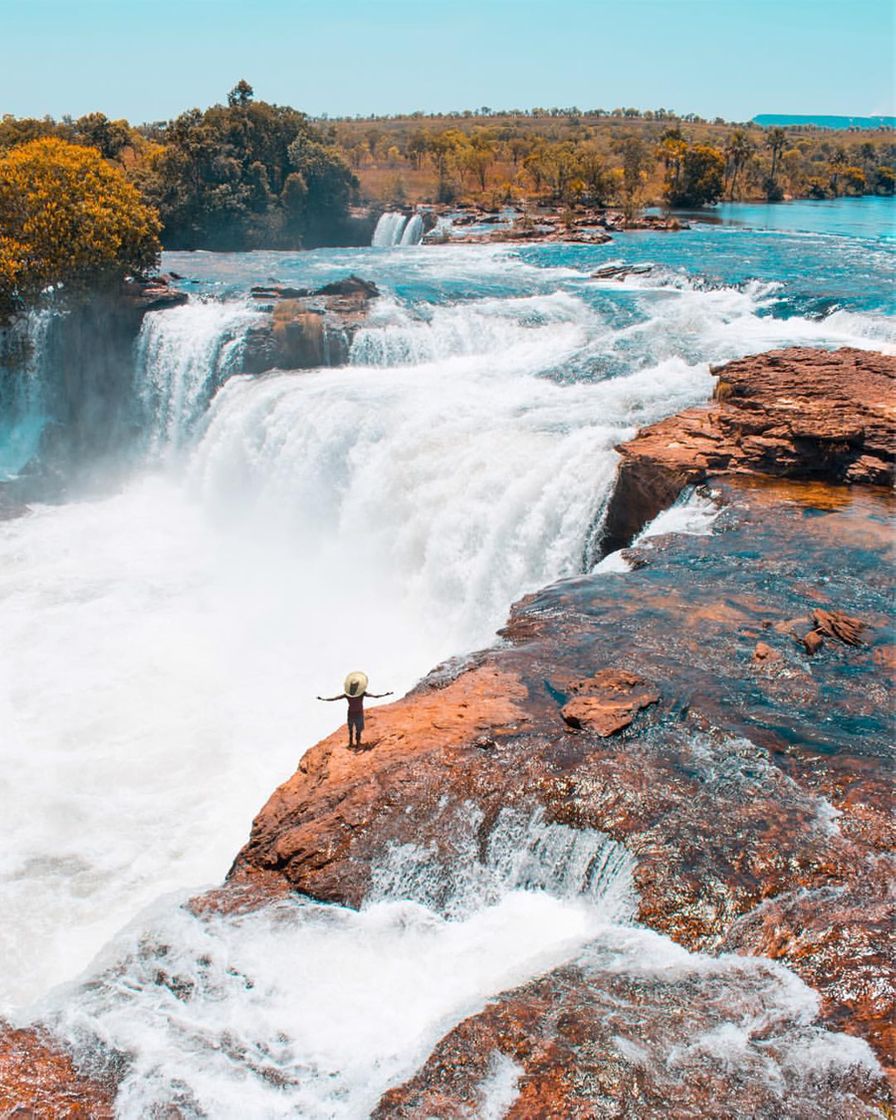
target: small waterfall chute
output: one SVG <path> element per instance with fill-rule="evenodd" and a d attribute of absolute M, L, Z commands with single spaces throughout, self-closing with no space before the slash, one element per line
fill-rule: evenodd
<path fill-rule="evenodd" d="M 14 323 L 7 331 L 0 357 L 0 481 L 13 479 L 19 475 L 38 454 L 44 428 L 50 418 L 48 352 L 49 335 L 53 322 L 61 317 L 57 312 L 45 309 L 31 312 Z"/>
<path fill-rule="evenodd" d="M 403 246 L 413 246 L 417 245 L 421 242 L 424 231 L 424 225 L 422 216 L 416 212 L 408 221 L 403 231 L 400 243 Z"/>
<path fill-rule="evenodd" d="M 399 212 L 386 212 L 381 215 L 376 226 L 371 243 L 373 247 L 393 247 L 402 243 L 402 238 L 407 218 Z"/>
<path fill-rule="evenodd" d="M 215 391 L 228 376 L 241 371 L 241 358 L 248 328 L 259 320 L 262 314 L 242 302 L 194 301 L 179 308 L 150 312 L 145 316 L 136 349 L 136 389 L 144 407 L 152 454 L 183 446 L 188 441 Z"/>

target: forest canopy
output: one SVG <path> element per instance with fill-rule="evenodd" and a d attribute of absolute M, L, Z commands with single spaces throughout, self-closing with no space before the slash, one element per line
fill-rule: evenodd
<path fill-rule="evenodd" d="M 120 281 L 126 274 L 143 275 L 158 265 L 160 221 L 154 208 L 147 204 L 122 170 L 103 159 L 98 150 L 53 137 L 46 137 L 19 144 L 0 156 L 0 318 L 31 304 L 49 287 L 62 287 L 66 295 L 93 291 Z"/>

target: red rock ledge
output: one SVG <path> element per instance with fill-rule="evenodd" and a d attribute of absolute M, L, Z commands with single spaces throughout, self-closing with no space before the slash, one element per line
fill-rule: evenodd
<path fill-rule="evenodd" d="M 80 1074 L 68 1054 L 60 1050 L 48 1035 L 36 1029 L 15 1029 L 0 1022 L 0 1118 L 11 1120 L 114 1120 L 114 1091 Z"/>
<path fill-rule="evenodd" d="M 624 540 L 690 481 L 712 478 L 727 505 L 713 537 L 672 537 L 630 554 L 637 570 L 622 576 L 580 577 L 518 603 L 503 634 L 510 645 L 481 654 L 463 667 L 435 672 L 402 701 L 370 712 L 371 750 L 348 751 L 342 728 L 310 750 L 257 817 L 224 889 L 204 901 L 210 906 L 254 904 L 286 889 L 357 906 L 389 844 L 415 842 L 450 862 L 463 806 L 482 811 L 482 842 L 502 808 L 543 808 L 549 821 L 602 830 L 636 855 L 640 921 L 693 949 L 771 956 L 785 962 L 820 993 L 822 1022 L 867 1039 L 885 1065 L 892 1057 L 895 998 L 891 968 L 893 827 L 888 765 L 893 727 L 889 492 L 867 485 L 893 477 L 895 359 L 861 351 L 787 350 L 730 363 L 722 369 L 715 402 L 644 430 L 624 451 L 619 485 L 641 503 L 620 538 Z M 613 984 L 564 969 L 506 997 L 447 1037 L 414 1083 L 385 1097 L 378 1116 L 463 1115 L 467 1106 L 445 1082 L 447 1065 L 472 1086 L 490 1046 L 520 1062 L 527 1106 L 511 1116 L 592 1116 L 601 1093 L 630 1104 L 642 1093 L 643 1115 L 691 1116 L 723 1097 L 734 1114 L 772 1114 L 763 1086 L 741 1097 L 739 1082 L 678 1085 L 675 1108 L 668 1104 L 669 1085 L 611 1047 L 596 1059 L 602 1001 L 612 1000 Z M 893 1105 L 887 1090 L 872 1079 L 864 1088 L 842 1084 L 792 1108 L 792 1117 L 821 1115 L 819 1107 L 867 1117 Z M 643 1034 L 664 1030 L 663 993 L 622 993 L 643 1005 Z M 560 1049 L 551 1032 L 565 1015 L 577 1044 Z M 827 479 L 834 484 L 769 481 L 769 476 Z"/>
<path fill-rule="evenodd" d="M 896 402 L 896 358 L 873 352 L 847 348 L 834 351 L 794 348 L 745 357 L 712 371 L 720 375 L 712 405 L 690 409 L 643 430 L 619 450 L 622 456 L 616 488 L 608 508 L 605 526 L 606 551 L 624 547 L 654 516 L 669 505 L 686 484 L 705 480 L 711 474 L 746 474 L 836 482 L 893 485 L 894 477 Z"/>
<path fill-rule="evenodd" d="M 450 864 L 470 804 L 480 812 L 482 844 L 502 808 L 541 809 L 549 822 L 601 830 L 634 854 L 639 921 L 692 949 L 777 958 L 819 992 L 820 1023 L 867 1040 L 885 1066 L 893 1059 L 892 874 L 894 835 L 889 761 L 893 738 L 892 494 L 872 484 L 893 478 L 895 359 L 856 351 L 787 350 L 724 366 L 715 402 L 649 428 L 623 450 L 613 532 L 622 544 L 690 481 L 711 480 L 724 506 L 713 536 L 664 538 L 629 552 L 634 571 L 564 581 L 517 604 L 504 631 L 505 645 L 431 674 L 407 698 L 369 711 L 369 750 L 347 750 L 343 728 L 309 750 L 260 812 L 223 888 L 196 901 L 196 909 L 256 906 L 288 890 L 358 906 L 391 842 L 413 842 Z M 576 962 L 501 996 L 447 1034 L 415 1077 L 383 1096 L 377 1119 L 472 1116 L 496 1053 L 516 1069 L 518 1094 L 507 1115 L 514 1118 L 784 1116 L 794 1119 L 893 1116 L 893 1097 L 875 1071 L 836 1063 L 801 1073 L 783 1060 L 784 1090 L 752 1067 L 697 1054 L 691 1066 L 678 1043 L 724 1030 L 728 1007 L 764 1008 L 767 965 L 721 980 L 704 971 L 676 979 L 616 970 L 596 959 Z M 747 1047 L 755 1061 L 801 1049 L 808 1023 L 771 1021 L 758 1012 Z M 670 1046 L 685 1064 L 669 1066 Z"/>

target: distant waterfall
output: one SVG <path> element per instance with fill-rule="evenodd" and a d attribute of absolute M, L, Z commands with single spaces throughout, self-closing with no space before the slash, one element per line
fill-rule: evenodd
<path fill-rule="evenodd" d="M 371 243 L 373 247 L 393 247 L 403 243 L 403 236 L 407 219 L 403 214 L 396 212 L 387 212 L 382 214 L 375 229 Z"/>
<path fill-rule="evenodd" d="M 403 246 L 411 246 L 419 244 L 422 240 L 424 229 L 423 219 L 419 213 L 415 213 L 409 220 L 403 231 L 400 244 Z"/>

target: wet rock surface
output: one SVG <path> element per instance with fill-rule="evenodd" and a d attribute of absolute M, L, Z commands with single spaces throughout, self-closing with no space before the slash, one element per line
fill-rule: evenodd
<path fill-rule="evenodd" d="M 832 1052 L 824 1034 L 803 1020 L 798 994 L 788 992 L 788 979 L 765 964 L 721 960 L 714 968 L 670 961 L 662 969 L 623 967 L 614 946 L 604 944 L 587 951 L 576 965 L 562 968 L 504 995 L 448 1033 L 416 1076 L 383 1095 L 373 1120 L 460 1120 L 488 1114 L 487 1105 L 503 1088 L 504 1120 L 596 1120 L 659 1120 L 712 1117 L 817 1120 L 881 1117 L 873 1103 L 882 1088 L 873 1068 L 846 1052 Z M 736 1005 L 744 1017 L 733 1025 L 729 1010 Z"/>
<path fill-rule="evenodd" d="M 314 748 L 261 812 L 230 876 L 234 887 L 280 880 L 315 897 L 360 904 L 371 885 L 374 868 L 392 843 L 427 845 L 450 865 L 459 807 L 472 804 L 481 812 L 483 838 L 502 808 L 544 806 L 548 820 L 604 832 L 637 856 L 638 920 L 692 949 L 763 954 L 782 960 L 820 993 L 822 1022 L 866 1039 L 887 1062 L 886 1034 L 894 1007 L 887 942 L 890 908 L 882 889 L 893 846 L 888 760 L 892 736 L 892 679 L 877 655 L 894 644 L 888 605 L 892 500 L 886 492 L 744 479 L 717 484 L 722 510 L 715 535 L 662 537 L 630 552 L 641 560 L 635 571 L 570 579 L 518 604 L 505 630 L 506 647 L 488 652 L 449 679 L 435 676 L 398 704 L 370 710 L 370 751 L 350 752 L 340 731 Z M 637 687 L 660 695 L 609 738 L 585 726 L 575 731 L 562 714 L 584 681 L 651 681 Z M 800 640 L 820 610 L 862 620 L 863 646 L 830 640 L 811 657 Z"/>
<path fill-rule="evenodd" d="M 79 1073 L 68 1054 L 58 1048 L 48 1035 L 36 1029 L 14 1029 L 0 1021 L 0 1116 L 5 1120 L 112 1120 L 114 1113 L 114 1091 Z"/>
<path fill-rule="evenodd" d="M 279 881 L 320 898 L 360 903 L 389 845 L 416 843 L 450 866 L 459 812 L 472 804 L 480 815 L 482 845 L 502 809 L 543 807 L 548 821 L 601 831 L 635 854 L 639 921 L 691 950 L 761 956 L 782 962 L 818 994 L 819 1023 L 866 1041 L 886 1068 L 893 1053 L 892 868 L 894 834 L 889 769 L 893 737 L 892 495 L 888 490 L 768 477 L 828 474 L 840 482 L 877 481 L 892 472 L 892 359 L 866 354 L 787 351 L 726 366 L 716 404 L 645 430 L 625 451 L 623 465 L 657 508 L 671 502 L 686 482 L 707 479 L 721 508 L 713 536 L 662 536 L 625 552 L 631 571 L 586 576 L 546 589 L 517 604 L 503 633 L 507 645 L 426 680 L 402 702 L 370 712 L 371 751 L 352 755 L 336 734 L 313 749 L 259 815 L 222 895 Z M 731 1029 L 663 976 L 643 983 L 576 967 L 504 995 L 446 1037 L 416 1079 L 385 1096 L 377 1116 L 465 1115 L 496 1054 L 513 1063 L 520 1090 L 508 1116 L 697 1116 L 719 1100 L 730 1116 L 780 1116 L 787 1075 L 750 1079 L 748 1050 L 807 1053 L 805 1041 L 774 1042 L 759 1027 L 738 1058 L 708 1059 L 684 1075 L 670 1038 L 690 1037 L 689 1015 L 699 1038 Z M 787 1116 L 882 1115 L 893 1101 L 874 1064 L 858 1057 L 789 1089 Z M 638 1008 L 628 1032 L 609 1028 L 619 1007 Z M 716 1004 L 739 1007 L 736 979 Z M 778 442 L 775 452 L 744 437 L 759 431 Z M 818 395 L 806 384 L 818 373 Z"/>
<path fill-rule="evenodd" d="M 375 284 L 353 275 L 315 290 L 290 288 L 277 285 L 253 288 L 252 294 L 255 299 L 269 304 L 270 320 L 250 329 L 246 337 L 243 360 L 243 372 L 259 374 L 272 369 L 305 369 L 340 365 L 347 362 L 352 337 L 356 329 L 365 322 L 371 301 L 380 295 Z"/>
<path fill-rule="evenodd" d="M 804 425 L 774 438 L 800 453 L 798 469 L 785 454 L 704 459 L 700 432 L 733 433 L 719 419 L 648 429 L 631 460 L 650 465 L 672 501 L 686 482 L 703 479 L 721 508 L 712 536 L 658 536 L 625 552 L 631 571 L 594 573 L 544 589 L 517 604 L 502 634 L 504 645 L 437 669 L 402 701 L 369 709 L 363 750 L 348 749 L 343 727 L 311 749 L 263 808 L 223 887 L 194 902 L 196 913 L 253 909 L 293 891 L 357 907 L 376 889 L 378 873 L 398 845 L 413 845 L 450 875 L 471 820 L 482 857 L 501 813 L 543 813 L 545 822 L 598 830 L 634 855 L 638 926 L 595 942 L 575 962 L 496 998 L 446 1035 L 416 1076 L 383 1096 L 376 1117 L 468 1117 L 498 1098 L 510 1118 L 661 1117 L 859 1117 L 892 1115 L 893 1100 L 877 1066 L 891 1062 L 894 1009 L 891 882 L 894 839 L 890 762 L 893 739 L 892 494 L 886 489 L 767 476 L 829 470 L 840 480 L 867 481 L 888 468 L 886 396 L 894 360 L 848 351 L 821 363 L 841 362 L 835 438 Z M 788 376 L 820 359 L 787 350 L 769 365 Z M 853 406 L 863 414 L 862 436 L 843 437 Z M 666 946 L 659 962 L 644 947 L 650 937 Z M 700 416 L 717 416 L 735 391 Z M 634 476 L 651 495 L 649 469 Z M 847 387 L 843 362 L 860 380 Z M 739 383 L 728 366 L 720 383 Z M 674 431 L 692 441 L 681 451 Z M 868 390 L 856 406 L 857 383 Z"/>
<path fill-rule="evenodd" d="M 690 409 L 641 431 L 637 437 L 619 449 L 622 455 L 617 486 L 608 508 L 605 526 L 605 546 L 608 552 L 624 546 L 661 510 L 667 507 L 684 485 L 723 473 L 756 474 L 837 482 L 893 485 L 896 454 L 896 357 L 847 348 L 836 351 L 795 348 L 742 358 L 713 371 L 720 377 L 711 406 Z"/>

